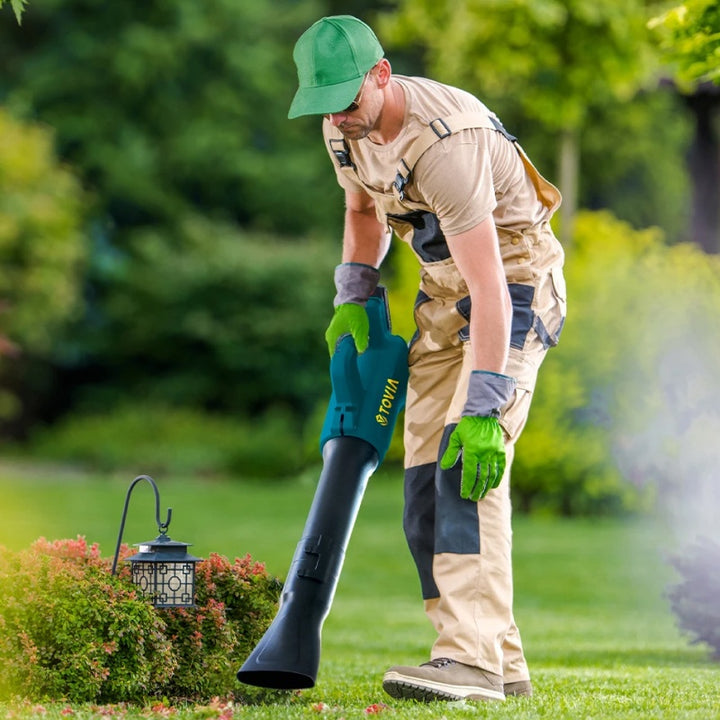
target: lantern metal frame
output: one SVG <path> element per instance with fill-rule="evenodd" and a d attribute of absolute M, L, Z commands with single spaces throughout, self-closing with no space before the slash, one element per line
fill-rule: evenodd
<path fill-rule="evenodd" d="M 116 576 L 118 560 L 131 493 L 139 482 L 146 481 L 152 486 L 155 497 L 155 518 L 159 533 L 158 537 L 153 540 L 135 544 L 140 552 L 126 559 L 131 565 L 132 581 L 144 595 L 148 596 L 156 608 L 194 607 L 195 573 L 195 564 L 201 560 L 187 553 L 188 543 L 174 541 L 166 534 L 172 515 L 172 508 L 168 508 L 165 522 L 160 522 L 160 501 L 158 487 L 149 475 L 140 475 L 131 482 L 126 495 L 111 573 Z"/>

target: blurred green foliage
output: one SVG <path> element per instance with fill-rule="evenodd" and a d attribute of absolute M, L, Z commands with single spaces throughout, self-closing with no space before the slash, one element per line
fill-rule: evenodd
<path fill-rule="evenodd" d="M 720 260 L 687 243 L 668 247 L 657 229 L 637 231 L 606 213 L 586 213 L 579 215 L 573 248 L 566 263 L 569 305 L 568 320 L 558 348 L 550 351 L 541 371 L 528 424 L 519 442 L 514 466 L 513 489 L 519 508 L 545 508 L 567 514 L 609 512 L 642 508 L 655 497 L 668 510 L 680 499 L 697 494 L 711 469 L 709 437 L 718 429 L 715 411 L 719 394 L 710 359 L 720 356 Z M 704 423 L 709 432 L 698 432 Z"/>
<path fill-rule="evenodd" d="M 135 8 L 120 4 L 109 8 L 87 0 L 51 1 L 29 7 L 22 28 L 0 25 L 0 64 L 4 69 L 0 100 L 17 118 L 40 118 L 54 128 L 58 153 L 77 170 L 94 197 L 87 226 L 91 254 L 82 285 L 86 308 L 67 342 L 54 342 L 50 358 L 25 357 L 28 370 L 14 380 L 15 393 L 27 396 L 23 416 L 15 421 L 14 432 L 22 434 L 40 419 L 52 419 L 72 408 L 108 406 L 137 394 L 170 403 L 252 415 L 260 406 L 282 403 L 299 412 L 312 407 L 324 389 L 326 363 L 321 340 L 324 317 L 331 312 L 332 271 L 339 250 L 326 240 L 340 225 L 343 205 L 321 142 L 315 142 L 317 119 L 286 120 L 296 80 L 290 51 L 297 36 L 323 9 L 316 1 L 248 4 L 217 0 L 207 3 L 152 1 Z"/>
<path fill-rule="evenodd" d="M 266 230 L 293 232 L 310 227 L 327 227 L 333 213 L 314 200 L 332 187 L 322 146 L 307 141 L 318 121 L 288 122 L 287 111 L 296 81 L 290 50 L 297 36 L 322 10 L 314 1 L 277 0 L 273 3 L 239 3 L 234 0 L 212 0 L 208 2 L 153 0 L 134 6 L 119 2 L 109 6 L 93 0 L 48 0 L 29 7 L 22 28 L 0 25 L 0 64 L 3 68 L 0 101 L 21 118 L 39 117 L 56 129 L 60 154 L 77 167 L 98 196 L 98 213 L 111 221 L 118 246 L 123 244 L 122 229 L 140 225 L 170 225 L 187 211 L 198 211 Z"/>
<path fill-rule="evenodd" d="M 397 0 L 398 11 L 384 13 L 379 24 L 389 57 L 413 50 L 420 53 L 432 77 L 473 92 L 500 116 L 506 128 L 519 139 L 541 172 L 558 184 L 566 199 L 560 212 L 573 214 L 575 202 L 580 208 L 612 208 L 617 215 L 637 227 L 660 225 L 671 241 L 686 239 L 689 190 L 684 156 L 693 123 L 677 97 L 656 87 L 663 68 L 647 22 L 658 3 L 581 0 L 499 0 L 491 3 L 467 0 L 449 5 L 428 0 Z M 572 169 L 563 173 L 563 149 Z"/>
<path fill-rule="evenodd" d="M 629 103 L 608 103 L 595 109 L 581 136 L 580 178 L 580 205 L 586 209 L 612 208 L 613 214 L 637 228 L 661 227 L 669 243 L 688 240 L 690 235 L 691 188 L 686 163 L 685 151 L 692 139 L 692 123 L 678 95 L 666 89 L 655 92 L 641 92 Z M 552 161 L 547 156 L 547 146 L 538 143 L 531 130 L 523 126 L 523 135 L 528 129 L 534 157 L 546 158 L 547 167 L 552 167 Z"/>
<path fill-rule="evenodd" d="M 0 267 L 0 338 L 7 337 L 15 347 L 7 345 L 5 356 L 0 351 L 0 421 L 15 416 L 20 410 L 21 401 L 14 376 L 22 372 L 23 358 L 7 357 L 19 353 L 48 358 L 64 327 L 81 310 L 79 285 L 87 249 L 87 241 L 82 229 L 85 200 L 78 179 L 65 167 L 60 165 L 54 151 L 54 134 L 47 126 L 21 124 L 0 108 Z"/>
<path fill-rule="evenodd" d="M 667 59 L 675 67 L 675 79 L 689 88 L 700 81 L 720 82 L 720 8 L 715 0 L 684 0 L 686 1 L 667 10 L 651 20 L 650 27 L 656 32 Z"/>
<path fill-rule="evenodd" d="M 208 476 L 236 476 L 260 478 L 279 478 L 293 476 L 308 462 L 318 462 L 317 435 L 306 446 L 307 428 L 289 413 L 273 409 L 249 419 L 238 419 L 189 408 L 172 408 L 146 402 L 132 404 L 118 404 L 105 411 L 75 412 L 48 428 L 36 430 L 29 451 L 33 456 L 95 471 Z"/>
<path fill-rule="evenodd" d="M 68 366 L 76 362 L 77 403 L 85 407 L 106 407 L 130 397 L 238 414 L 252 414 L 268 406 L 282 405 L 298 412 L 308 412 L 327 390 L 327 351 L 321 333 L 330 314 L 334 292 L 332 269 L 337 260 L 322 241 L 302 237 L 294 240 L 244 232 L 240 227 L 195 216 L 178 225 L 172 238 L 155 228 L 139 228 L 127 233 L 126 253 L 93 267 L 97 286 L 105 290 L 93 302 L 98 318 L 88 317 L 76 328 L 77 361 L 72 354 L 76 347 L 66 347 Z"/>
<path fill-rule="evenodd" d="M 496 0 L 490 3 L 479 0 L 464 0 L 454 3 L 438 3 L 431 0 L 397 0 L 398 11 L 386 16 L 383 29 L 395 45 L 420 44 L 425 50 L 431 70 L 447 80 L 492 96 L 507 95 L 510 79 L 512 83 L 512 95 L 519 104 L 523 115 L 540 123 L 548 131 L 583 127 L 592 110 L 614 100 L 629 101 L 651 76 L 656 65 L 647 27 L 646 4 L 640 0 L 548 0 L 540 1 Z"/>

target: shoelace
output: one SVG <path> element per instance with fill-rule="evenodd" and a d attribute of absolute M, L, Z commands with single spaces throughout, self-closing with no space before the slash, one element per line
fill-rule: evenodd
<path fill-rule="evenodd" d="M 455 664 L 456 661 L 448 658 L 436 658 L 422 664 L 424 666 L 429 666 L 437 668 L 441 668 L 450 665 Z"/>

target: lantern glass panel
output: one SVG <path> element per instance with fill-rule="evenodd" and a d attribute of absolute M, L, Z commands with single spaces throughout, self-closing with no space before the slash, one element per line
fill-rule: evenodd
<path fill-rule="evenodd" d="M 155 592 L 155 563 L 149 562 L 136 561 L 131 563 L 132 573 L 132 581 L 141 591 L 145 596 L 153 596 Z"/>
<path fill-rule="evenodd" d="M 132 566 L 132 580 L 144 594 L 152 599 L 153 604 L 157 607 L 190 607 L 194 605 L 194 587 L 195 573 L 194 562 L 180 561 L 133 561 Z"/>
<path fill-rule="evenodd" d="M 194 563 L 180 561 L 176 562 L 161 562 L 157 564 L 156 607 L 190 606 L 194 605 Z"/>

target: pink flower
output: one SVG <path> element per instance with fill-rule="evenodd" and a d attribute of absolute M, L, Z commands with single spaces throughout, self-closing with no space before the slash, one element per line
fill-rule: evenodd
<path fill-rule="evenodd" d="M 234 716 L 234 712 L 233 701 L 222 699 L 218 697 L 214 697 L 208 706 L 197 708 L 203 711 L 210 710 L 218 713 L 217 716 L 212 716 L 214 720 L 232 720 Z"/>
<path fill-rule="evenodd" d="M 150 707 L 150 712 L 162 717 L 170 717 L 176 714 L 177 710 L 173 707 L 167 705 L 163 703 L 158 703 Z"/>
<path fill-rule="evenodd" d="M 95 706 L 91 706 L 92 712 L 102 717 L 114 717 L 116 714 L 114 706 L 110 705 L 97 706 L 93 705 Z"/>
<path fill-rule="evenodd" d="M 389 706 L 383 703 L 375 703 L 365 708 L 364 713 L 367 714 L 377 714 L 389 709 Z"/>

